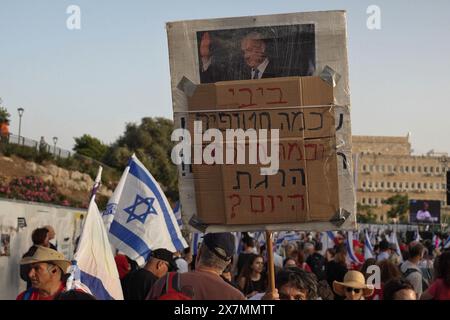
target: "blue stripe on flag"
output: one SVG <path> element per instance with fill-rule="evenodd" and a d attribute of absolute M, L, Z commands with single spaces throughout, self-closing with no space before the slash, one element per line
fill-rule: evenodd
<path fill-rule="evenodd" d="M 110 232 L 111 233 L 126 244 L 135 251 L 147 261 L 151 251 L 145 242 L 138 236 L 126 228 L 115 220 L 111 223 Z"/>
<path fill-rule="evenodd" d="M 103 285 L 102 281 L 96 277 L 93 276 L 83 271 L 81 271 L 81 276 L 80 274 L 81 282 L 85 285 L 86 285 L 94 296 L 99 300 L 114 300 L 109 294 L 108 292 Z"/>
<path fill-rule="evenodd" d="M 144 170 L 133 160 L 130 164 L 130 168 L 129 173 L 131 174 L 144 183 L 153 193 L 157 199 L 160 206 L 163 212 L 164 217 L 166 225 L 168 229 L 172 242 L 176 249 L 180 251 L 184 249 L 183 245 L 178 237 L 177 233 L 171 219 L 170 215 L 166 206 L 157 187 L 152 180 Z"/>
<path fill-rule="evenodd" d="M 353 248 L 353 243 L 350 243 L 351 239 L 347 238 L 346 245 L 347 249 L 347 253 L 348 253 L 350 259 L 355 263 L 360 263 L 359 259 L 357 259 L 354 253 Z"/>
<path fill-rule="evenodd" d="M 333 231 L 327 231 L 327 234 L 330 240 L 331 239 L 333 242 L 335 239 L 335 235 L 334 237 Z"/>
<path fill-rule="evenodd" d="M 193 248 L 192 247 L 193 255 L 195 255 L 196 256 L 198 252 L 199 233 L 194 233 L 193 236 L 192 242 L 192 246 Z"/>
<path fill-rule="evenodd" d="M 449 234 L 448 238 L 447 238 L 445 243 L 444 244 L 444 248 L 446 248 L 450 247 L 450 236 Z"/>

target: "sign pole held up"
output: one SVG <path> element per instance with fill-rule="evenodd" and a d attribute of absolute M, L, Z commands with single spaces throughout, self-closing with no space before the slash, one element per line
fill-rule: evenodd
<path fill-rule="evenodd" d="M 275 289 L 275 279 L 274 264 L 273 245 L 272 236 L 272 232 L 267 230 L 266 229 L 266 234 L 267 254 L 267 258 L 268 278 L 268 283 L 270 292 L 273 292 Z"/>

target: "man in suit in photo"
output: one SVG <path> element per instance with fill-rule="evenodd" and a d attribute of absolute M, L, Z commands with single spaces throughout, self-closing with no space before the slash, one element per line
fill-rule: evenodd
<path fill-rule="evenodd" d="M 279 75 L 276 70 L 274 61 L 267 55 L 267 40 L 263 36 L 263 35 L 257 32 L 249 32 L 241 41 L 241 48 L 244 62 L 245 62 L 241 72 L 241 80 L 253 79 L 270 78 L 278 77 Z"/>

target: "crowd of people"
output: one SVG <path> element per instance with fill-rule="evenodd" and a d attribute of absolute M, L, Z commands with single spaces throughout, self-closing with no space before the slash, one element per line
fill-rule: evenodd
<path fill-rule="evenodd" d="M 334 237 L 332 245 L 324 248 L 319 233 L 299 233 L 299 238 L 294 241 L 285 241 L 274 247 L 275 289 L 271 290 L 268 281 L 267 247 L 264 241 L 259 241 L 247 233 L 242 233 L 239 246 L 233 233 L 207 233 L 198 248 L 188 248 L 181 252 L 172 252 L 163 248 L 154 250 L 142 268 L 126 256 L 117 251 L 115 259 L 125 300 L 166 300 L 170 299 L 221 300 L 393 300 L 450 300 L 450 250 L 438 247 L 426 241 L 399 242 L 401 257 L 395 247 L 387 238 L 378 238 L 373 249 L 375 257 L 364 259 L 363 246 L 357 239 L 346 239 L 345 233 L 339 233 Z M 55 237 L 55 231 L 50 225 L 32 231 L 33 246 L 23 255 L 20 267 L 21 278 L 27 282 L 27 289 L 18 296 L 19 300 L 90 299 L 96 298 L 82 290 L 66 290 L 67 272 L 71 262 L 64 257 L 50 241 Z M 347 241 L 352 241 L 354 253 L 361 263 L 356 263 L 348 257 Z"/>

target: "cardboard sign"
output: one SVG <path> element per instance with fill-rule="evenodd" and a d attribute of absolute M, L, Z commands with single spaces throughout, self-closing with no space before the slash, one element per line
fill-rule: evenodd
<path fill-rule="evenodd" d="M 320 221 L 328 221 L 335 215 L 339 207 L 337 167 L 337 157 L 335 147 L 335 126 L 333 104 L 333 88 L 318 77 L 289 78 L 218 82 L 214 85 L 200 85 L 188 100 L 190 133 L 194 136 L 194 121 L 201 121 L 203 131 L 214 128 L 220 130 L 224 137 L 222 143 L 228 145 L 223 148 L 226 154 L 231 143 L 235 161 L 239 150 L 237 142 L 227 140 L 226 129 L 279 129 L 279 167 L 275 175 L 261 175 L 261 164 L 249 164 L 249 141 L 245 141 L 244 150 L 246 162 L 241 164 L 226 164 L 225 155 L 221 164 L 194 164 L 193 169 L 197 206 L 197 215 L 199 220 L 207 224 L 263 224 Z M 202 151 L 208 143 L 202 141 Z M 258 148 L 265 146 L 259 144 Z"/>
<path fill-rule="evenodd" d="M 350 99 L 348 77 L 346 11 L 325 11 L 171 22 L 167 23 L 174 123 L 176 128 L 186 128 L 193 132 L 193 120 L 202 121 L 202 132 L 210 128 L 216 128 L 222 132 L 231 128 L 280 128 L 280 172 L 265 181 L 258 173 L 258 167 L 219 165 L 204 166 L 186 163 L 179 164 L 179 189 L 183 220 L 186 225 L 191 218 L 199 218 L 207 228 L 201 232 L 269 230 L 331 230 L 356 228 L 356 207 L 352 168 L 351 143 Z M 239 198 L 234 195 L 240 178 Z M 256 69 L 255 59 L 264 60 Z M 331 212 L 338 215 L 330 221 Z M 300 111 L 301 106 L 310 106 Z M 321 91 L 320 95 L 310 94 Z"/>

